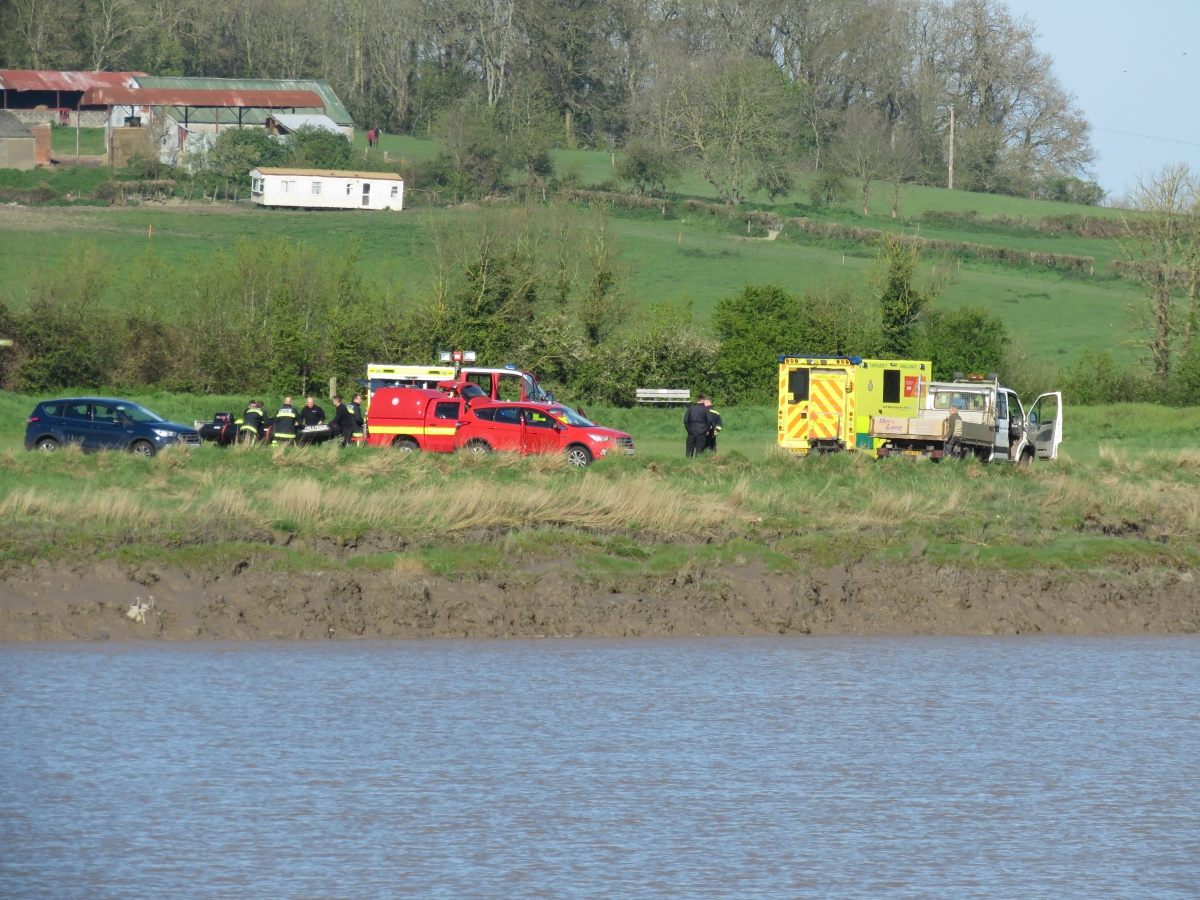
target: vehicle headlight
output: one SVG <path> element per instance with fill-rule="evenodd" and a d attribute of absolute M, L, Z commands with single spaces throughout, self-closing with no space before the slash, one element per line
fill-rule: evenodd
<path fill-rule="evenodd" d="M 588 433 L 588 437 L 595 442 L 606 442 L 612 440 L 611 436 Z"/>
<path fill-rule="evenodd" d="M 159 429 L 152 429 L 155 435 L 162 439 L 168 439 L 178 437 L 178 433 L 174 431 Z"/>

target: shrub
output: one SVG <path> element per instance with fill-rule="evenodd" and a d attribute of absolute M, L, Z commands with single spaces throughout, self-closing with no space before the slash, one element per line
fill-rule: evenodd
<path fill-rule="evenodd" d="M 934 380 L 950 380 L 956 372 L 982 374 L 999 373 L 1010 340 L 1001 317 L 989 314 L 985 308 L 964 305 L 952 310 L 936 308 L 929 310 L 923 320 L 920 334 L 915 344 L 916 356 L 931 359 Z"/>
<path fill-rule="evenodd" d="M 829 169 L 823 169 L 809 184 L 808 193 L 811 205 L 817 207 L 830 207 L 849 198 L 851 194 L 850 188 L 841 174 Z"/>
<path fill-rule="evenodd" d="M 668 185 L 678 180 L 681 169 L 678 159 L 674 153 L 667 148 L 648 142 L 639 140 L 630 143 L 627 147 L 623 158 L 617 168 L 617 175 L 621 181 L 631 184 L 636 194 L 666 194 Z"/>

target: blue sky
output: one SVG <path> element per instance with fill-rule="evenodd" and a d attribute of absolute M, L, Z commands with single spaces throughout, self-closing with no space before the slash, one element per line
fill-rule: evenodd
<path fill-rule="evenodd" d="M 1149 170 L 1166 163 L 1187 162 L 1200 169 L 1200 0 L 1007 0 L 1013 14 L 1029 16 L 1042 35 L 1038 46 L 1054 58 L 1056 71 L 1063 85 L 1074 94 L 1094 129 L 1093 143 L 1101 155 L 1094 168 L 1097 181 L 1118 198 L 1139 170 Z M 1189 143 L 1174 143 L 1153 138 L 1165 138 Z"/>

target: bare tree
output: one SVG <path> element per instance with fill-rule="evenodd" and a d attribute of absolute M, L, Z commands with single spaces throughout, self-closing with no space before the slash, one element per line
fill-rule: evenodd
<path fill-rule="evenodd" d="M 884 159 L 883 172 L 892 186 L 892 209 L 891 214 L 894 219 L 899 217 L 900 186 L 920 172 L 920 151 L 916 140 L 908 130 L 893 124 L 891 128 L 888 151 Z"/>
<path fill-rule="evenodd" d="M 861 191 L 863 216 L 870 216 L 869 203 L 871 181 L 878 178 L 887 171 L 890 155 L 890 136 L 888 127 L 882 115 L 874 110 L 863 107 L 853 107 L 846 117 L 833 148 L 834 161 L 839 170 L 857 182 Z"/>
<path fill-rule="evenodd" d="M 484 75 L 488 106 L 493 108 L 504 95 L 511 57 L 516 46 L 518 36 L 514 23 L 515 0 L 469 0 L 469 22 L 471 51 Z"/>
<path fill-rule="evenodd" d="M 692 158 L 700 172 L 727 204 L 738 205 L 751 190 L 766 161 L 787 148 L 793 127 L 782 112 L 788 108 L 786 89 L 773 66 L 765 61 L 748 60 L 730 63 L 714 61 L 677 68 L 659 89 L 648 109 L 647 122 L 664 144 Z"/>
<path fill-rule="evenodd" d="M 1175 164 L 1136 178 L 1125 201 L 1134 215 L 1122 215 L 1123 236 L 1118 240 L 1127 273 L 1143 284 L 1149 294 L 1149 306 L 1141 313 L 1152 333 L 1146 344 L 1156 377 L 1164 384 L 1170 376 L 1173 338 L 1178 328 L 1173 294 L 1182 286 L 1191 291 L 1194 306 L 1197 275 L 1195 268 L 1199 241 L 1196 176 L 1186 164 Z M 1189 309 L 1189 320 L 1195 310 Z"/>

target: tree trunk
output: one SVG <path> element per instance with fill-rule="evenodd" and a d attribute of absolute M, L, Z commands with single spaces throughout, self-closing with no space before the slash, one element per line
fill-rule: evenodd
<path fill-rule="evenodd" d="M 870 181 L 865 179 L 862 185 L 862 209 L 864 217 L 869 217 L 869 203 Z"/>

